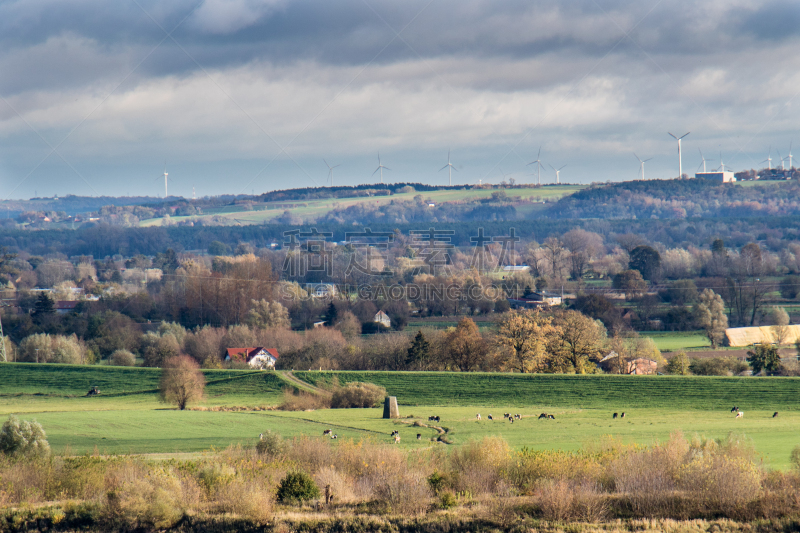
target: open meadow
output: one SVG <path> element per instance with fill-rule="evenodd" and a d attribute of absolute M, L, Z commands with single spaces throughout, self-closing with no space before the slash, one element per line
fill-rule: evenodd
<path fill-rule="evenodd" d="M 284 387 L 292 388 L 284 373 L 253 371 L 204 371 L 208 383 L 205 400 L 191 410 L 181 412 L 158 401 L 158 369 L 21 364 L 0 364 L 0 416 L 15 414 L 42 422 L 54 451 L 78 453 L 187 453 L 223 448 L 232 444 L 253 445 L 261 432 L 270 429 L 288 437 L 303 435 L 322 436 L 323 429 L 330 429 L 342 439 L 371 439 L 377 442 L 390 442 L 389 432 L 400 430 L 402 448 L 414 449 L 459 444 L 490 435 L 501 435 L 514 448 L 576 450 L 608 437 L 643 444 L 665 440 L 672 432 L 680 430 L 688 437 L 724 438 L 733 432 L 747 436 L 771 467 L 787 468 L 791 449 L 800 443 L 800 378 L 762 378 L 590 376 L 422 372 L 297 372 L 293 375 L 312 385 L 331 381 L 334 375 L 339 382 L 366 381 L 383 386 L 400 401 L 400 420 L 383 420 L 381 409 L 341 409 L 292 412 L 261 410 L 281 403 Z M 729 409 L 735 404 L 746 413 L 743 419 L 735 420 Z M 523 419 L 513 424 L 503 419 L 503 413 L 521 414 Z M 100 387 L 101 396 L 85 397 L 90 386 Z M 538 420 L 542 411 L 555 415 L 555 420 Z M 626 412 L 626 417 L 612 420 L 612 412 Z M 441 423 L 428 423 L 428 416 L 439 415 Z"/>

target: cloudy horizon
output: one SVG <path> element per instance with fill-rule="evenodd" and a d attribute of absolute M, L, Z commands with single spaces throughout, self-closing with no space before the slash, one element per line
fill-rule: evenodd
<path fill-rule="evenodd" d="M 386 181 L 447 185 L 447 153 L 451 151 L 454 184 L 536 181 L 534 161 L 541 146 L 542 183 L 552 183 L 560 166 L 562 181 L 574 183 L 636 179 L 640 166 L 633 153 L 646 160 L 646 179 L 677 177 L 676 142 L 666 133 L 685 134 L 683 171 L 692 174 L 701 163 L 699 148 L 715 169 L 721 157 L 733 171 L 761 167 L 769 152 L 776 167 L 796 138 L 798 118 L 800 3 L 785 1 L 576 1 L 557 4 L 539 1 L 405 1 L 178 0 L 174 2 L 17 0 L 0 4 L 0 193 L 4 199 L 60 195 L 163 195 L 163 168 L 170 172 L 170 195 L 256 194 L 275 189 L 326 185 L 330 163 L 335 186 L 375 182 L 379 151 Z"/>

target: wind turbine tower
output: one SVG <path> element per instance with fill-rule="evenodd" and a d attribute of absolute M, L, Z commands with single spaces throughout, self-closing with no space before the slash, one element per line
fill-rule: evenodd
<path fill-rule="evenodd" d="M 168 173 L 166 170 L 166 162 L 165 164 L 164 171 L 162 175 L 157 177 L 156 180 L 161 179 L 162 176 L 164 180 L 165 192 L 165 200 L 168 196 Z"/>
<path fill-rule="evenodd" d="M 542 166 L 540 160 L 541 148 L 540 146 L 537 156 L 537 160 L 531 162 L 526 165 L 527 166 L 533 164 L 537 164 L 537 185 L 541 185 L 540 175 L 540 171 Z"/>
<path fill-rule="evenodd" d="M 452 183 L 452 171 L 454 168 L 457 172 L 457 169 L 451 164 L 450 157 L 450 150 L 448 150 L 448 161 L 447 165 L 443 166 L 440 170 L 441 171 L 448 167 L 449 170 L 448 172 L 449 176 L 449 184 L 451 187 Z"/>
<path fill-rule="evenodd" d="M 391 169 L 382 165 L 381 160 L 379 152 L 378 154 L 379 164 L 375 171 L 374 171 L 372 175 L 373 175 L 379 171 L 380 171 L 380 183 L 383 184 L 383 176 L 382 178 L 383 169 L 390 170 L 392 170 Z"/>
<path fill-rule="evenodd" d="M 792 170 L 793 166 L 792 157 L 791 147 L 792 149 L 792 144 L 790 141 L 790 148 L 788 157 L 789 163 L 789 170 Z"/>
<path fill-rule="evenodd" d="M 772 165 L 771 150 L 771 145 L 769 150 L 768 157 L 768 158 L 760 162 L 761 163 L 767 162 L 768 164 L 768 170 L 772 170 L 771 163 Z"/>
<path fill-rule="evenodd" d="M 328 179 L 329 179 L 330 184 L 331 188 L 333 184 L 332 179 L 333 169 L 339 167 L 337 166 L 341 166 L 341 164 L 334 165 L 333 167 L 329 165 L 325 159 L 323 159 L 326 165 L 329 169 Z"/>
<path fill-rule="evenodd" d="M 677 137 L 669 132 L 667 133 L 677 140 L 678 147 L 679 169 L 679 179 L 682 179 L 682 165 L 681 144 L 681 140 L 687 136 L 688 136 L 690 132 L 688 132 L 680 137 Z"/>
<path fill-rule="evenodd" d="M 786 170 L 785 167 L 785 158 L 782 157 L 779 151 L 777 151 L 781 164 L 781 168 L 782 170 Z"/>
<path fill-rule="evenodd" d="M 706 171 L 706 162 L 711 161 L 713 160 L 706 160 L 703 155 L 701 150 L 698 148 L 699 154 L 700 152 L 702 162 L 701 164 L 703 168 L 703 172 L 705 173 Z M 699 170 L 699 165 L 698 168 Z"/>
<path fill-rule="evenodd" d="M 560 184 L 560 170 L 567 166 L 566 164 L 561 167 L 557 169 L 551 165 L 550 165 L 556 173 L 556 184 Z"/>
<path fill-rule="evenodd" d="M 640 173 L 642 181 L 646 180 L 645 179 L 644 172 L 644 165 L 646 162 L 651 160 L 653 158 L 647 158 L 649 159 L 642 160 L 634 153 L 635 156 L 640 163 Z"/>

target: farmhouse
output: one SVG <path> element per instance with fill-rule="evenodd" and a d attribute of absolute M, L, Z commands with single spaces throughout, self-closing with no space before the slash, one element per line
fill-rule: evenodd
<path fill-rule="evenodd" d="M 372 322 L 379 323 L 388 328 L 391 327 L 391 320 L 389 316 L 385 312 L 381 310 L 376 313 Z"/>
<path fill-rule="evenodd" d="M 226 351 L 225 361 L 228 362 L 232 361 L 237 362 L 247 362 L 252 368 L 274 368 L 278 358 L 278 351 L 274 348 L 250 347 L 244 348 L 228 348 Z"/>
<path fill-rule="evenodd" d="M 728 183 L 737 182 L 733 172 L 722 171 L 720 172 L 699 172 L 695 174 L 696 179 L 704 179 L 711 180 L 723 183 Z"/>
<path fill-rule="evenodd" d="M 653 360 L 645 358 L 637 358 L 628 362 L 627 367 L 627 373 L 633 375 L 652 375 L 657 373 L 658 363 Z"/>
<path fill-rule="evenodd" d="M 337 289 L 334 284 L 326 283 L 310 283 L 306 285 L 306 289 L 309 294 L 315 298 L 331 298 L 337 296 Z"/>

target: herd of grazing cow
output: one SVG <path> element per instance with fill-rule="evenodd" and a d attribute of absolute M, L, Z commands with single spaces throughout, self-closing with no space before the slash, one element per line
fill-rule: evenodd
<path fill-rule="evenodd" d="M 511 423 L 522 419 L 522 415 L 518 414 L 504 413 L 503 417 Z M 736 413 L 735 419 L 743 418 L 744 412 L 740 410 L 738 406 L 732 406 L 730 413 Z M 390 435 L 396 444 L 400 442 L 400 434 L 398 430 L 394 430 Z M 332 439 L 337 439 L 338 435 L 334 434 L 331 429 L 325 429 L 322 436 L 328 436 Z M 555 420 L 555 416 L 547 413 L 541 413 L 537 419 Z M 611 419 L 625 418 L 625 412 L 618 413 L 614 412 Z M 440 422 L 441 418 L 437 415 L 428 416 L 428 421 Z M 422 434 L 416 433 L 416 440 L 422 440 Z M 492 415 L 488 413 L 487 418 L 490 422 L 494 420 Z M 477 421 L 483 420 L 479 412 L 476 416 Z M 771 417 L 775 419 L 778 415 L 777 410 Z M 263 440 L 263 433 L 259 437 Z"/>

